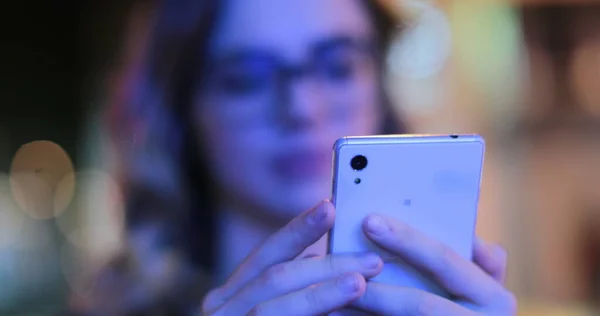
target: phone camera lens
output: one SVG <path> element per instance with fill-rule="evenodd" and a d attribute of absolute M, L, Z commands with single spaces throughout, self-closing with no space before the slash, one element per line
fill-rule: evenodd
<path fill-rule="evenodd" d="M 366 168 L 368 162 L 366 157 L 365 157 L 361 155 L 356 155 L 358 156 L 353 157 L 351 161 L 351 165 L 352 169 L 357 170 L 355 171 L 360 171 Z"/>

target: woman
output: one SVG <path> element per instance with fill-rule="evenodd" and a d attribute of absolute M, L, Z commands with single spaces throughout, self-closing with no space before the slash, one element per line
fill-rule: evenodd
<path fill-rule="evenodd" d="M 389 106 L 382 90 L 382 55 L 397 24 L 372 0 L 264 0 L 182 1 L 167 0 L 163 3 L 153 36 L 143 92 L 144 114 L 161 123 L 147 138 L 149 147 L 138 144 L 129 167 L 129 222 L 134 245 L 134 255 L 142 272 L 165 253 L 182 253 L 191 274 L 177 273 L 173 287 L 163 286 L 155 292 L 126 287 L 138 295 L 115 295 L 110 283 L 106 292 L 114 295 L 113 300 L 104 298 L 97 308 L 118 305 L 114 311 L 148 310 L 172 304 L 182 313 L 198 311 L 207 315 L 240 315 L 248 313 L 267 315 L 310 315 L 336 312 L 347 314 L 359 312 L 401 315 L 468 315 L 477 313 L 506 315 L 515 314 L 514 297 L 502 286 L 506 259 L 498 247 L 481 243 L 475 244 L 474 263 L 465 261 L 439 244 L 407 226 L 374 214 L 365 219 L 365 235 L 377 244 L 395 253 L 435 280 L 457 298 L 455 302 L 417 290 L 393 287 L 366 281 L 380 271 L 383 263 L 376 254 L 326 255 L 325 240 L 336 212 L 328 201 L 318 202 L 330 194 L 331 146 L 337 137 L 405 131 L 400 125 L 390 121 Z M 171 154 L 168 172 L 161 173 L 171 178 L 179 176 L 179 182 L 159 178 L 162 188 L 151 188 L 159 182 L 143 177 L 160 175 L 160 169 L 152 164 L 149 172 L 143 168 L 156 151 Z M 215 288 L 201 301 L 187 288 L 199 270 L 211 271 Z M 149 240 L 155 243 L 152 247 L 142 247 Z M 183 182 L 183 187 L 165 185 Z M 155 112 L 148 112 L 159 101 Z M 176 271 L 189 271 L 180 266 Z M 155 275 L 147 271 L 147 279 Z M 117 275 L 117 283 L 125 277 Z"/>

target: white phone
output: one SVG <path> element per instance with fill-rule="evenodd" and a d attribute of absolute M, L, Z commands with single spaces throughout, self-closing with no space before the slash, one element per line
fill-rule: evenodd
<path fill-rule="evenodd" d="M 336 217 L 333 229 L 329 235 L 329 253 L 373 251 L 380 254 L 384 260 L 383 271 L 371 280 L 378 282 L 420 289 L 448 297 L 447 293 L 414 269 L 375 245 L 365 237 L 362 231 L 362 222 L 367 215 L 374 212 L 396 219 L 447 245 L 465 259 L 471 260 L 485 147 L 484 139 L 477 135 L 392 135 L 388 136 L 348 137 L 339 139 L 334 146 L 334 160 L 332 201 L 336 207 Z"/>

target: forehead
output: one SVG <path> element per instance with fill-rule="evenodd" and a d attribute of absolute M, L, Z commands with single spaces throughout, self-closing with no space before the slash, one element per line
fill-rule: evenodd
<path fill-rule="evenodd" d="M 316 41 L 332 36 L 342 35 L 359 36 L 367 36 L 372 33 L 371 24 L 367 12 L 359 0 L 228 0 L 216 29 L 212 48 L 217 51 L 250 46 L 257 46 L 276 50 L 289 56 L 299 56 L 305 53 L 309 46 Z"/>

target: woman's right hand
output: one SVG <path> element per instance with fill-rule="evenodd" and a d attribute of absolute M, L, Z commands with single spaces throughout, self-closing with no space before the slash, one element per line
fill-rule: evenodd
<path fill-rule="evenodd" d="M 202 306 L 202 315 L 309 315 L 324 314 L 340 309 L 362 296 L 366 288 L 365 278 L 373 277 L 381 271 L 383 263 L 380 257 L 373 253 L 338 255 L 330 255 L 323 257 L 308 258 L 293 260 L 306 248 L 320 239 L 332 227 L 335 215 L 334 207 L 330 202 L 324 201 L 312 209 L 301 214 L 269 238 L 246 258 L 224 285 L 210 292 L 206 297 Z"/>

